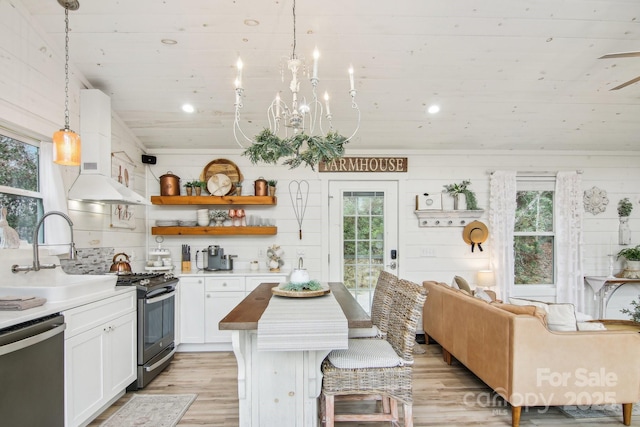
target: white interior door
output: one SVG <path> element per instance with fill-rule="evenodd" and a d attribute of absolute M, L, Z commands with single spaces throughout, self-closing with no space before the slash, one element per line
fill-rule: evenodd
<path fill-rule="evenodd" d="M 369 312 L 374 289 L 380 271 L 385 270 L 395 275 L 399 274 L 397 251 L 398 245 L 398 181 L 329 181 L 329 280 L 343 282 L 363 308 Z"/>

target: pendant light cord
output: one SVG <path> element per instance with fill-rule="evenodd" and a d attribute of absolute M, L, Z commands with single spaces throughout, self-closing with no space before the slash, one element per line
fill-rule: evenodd
<path fill-rule="evenodd" d="M 69 8 L 65 6 L 65 130 L 69 130 L 69 99 L 68 95 L 69 77 Z"/>
<path fill-rule="evenodd" d="M 292 15 L 293 13 L 293 44 L 292 59 L 296 59 L 296 46 L 297 42 L 296 37 L 296 4 L 295 0 L 293 0 Z"/>

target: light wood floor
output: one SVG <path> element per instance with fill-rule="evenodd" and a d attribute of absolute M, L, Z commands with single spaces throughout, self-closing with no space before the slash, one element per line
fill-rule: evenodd
<path fill-rule="evenodd" d="M 472 425 L 493 427 L 511 426 L 511 411 L 501 400 L 496 398 L 488 387 L 456 361 L 451 367 L 442 362 L 440 347 L 436 344 L 420 347 L 427 350 L 425 354 L 417 354 L 414 370 L 414 423 L 415 427 L 438 426 L 468 426 Z M 196 393 L 198 397 L 181 420 L 179 426 L 197 426 L 238 427 L 238 407 L 235 357 L 229 352 L 209 353 L 177 353 L 172 364 L 146 388 L 136 393 L 152 393 L 167 394 Z M 546 427 L 563 426 L 623 426 L 621 417 L 577 420 L 570 418 L 554 407 L 547 410 L 540 408 L 522 409 L 521 427 L 542 426 Z M 127 393 L 89 425 L 97 426 L 130 399 L 132 393 Z M 390 423 L 338 423 L 345 427 L 371 427 L 388 426 Z M 632 426 L 640 426 L 640 415 L 632 417 Z M 348 403 L 350 409 L 364 403 Z"/>

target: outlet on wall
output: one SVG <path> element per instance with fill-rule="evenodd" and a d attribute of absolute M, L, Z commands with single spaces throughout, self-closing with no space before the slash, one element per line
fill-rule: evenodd
<path fill-rule="evenodd" d="M 423 257 L 436 257 L 435 248 L 431 247 L 422 247 L 420 250 L 420 256 Z"/>

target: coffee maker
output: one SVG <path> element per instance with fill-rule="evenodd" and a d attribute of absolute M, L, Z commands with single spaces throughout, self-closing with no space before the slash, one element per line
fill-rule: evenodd
<path fill-rule="evenodd" d="M 204 257 L 206 260 L 204 269 L 209 271 L 228 270 L 233 270 L 233 258 L 238 256 L 236 255 L 224 255 L 224 249 L 217 245 L 211 245 L 202 252 L 207 255 Z"/>

